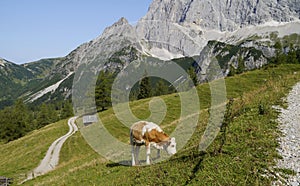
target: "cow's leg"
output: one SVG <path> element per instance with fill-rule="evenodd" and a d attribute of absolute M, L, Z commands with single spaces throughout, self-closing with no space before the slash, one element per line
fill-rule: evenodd
<path fill-rule="evenodd" d="M 136 146 L 136 150 L 135 148 L 136 152 L 135 155 L 136 155 L 135 159 L 136 163 L 136 165 L 139 165 L 140 164 L 139 159 L 140 146 Z"/>
<path fill-rule="evenodd" d="M 157 149 L 157 159 L 160 158 L 160 149 Z"/>
<path fill-rule="evenodd" d="M 132 166 L 135 166 L 136 165 L 135 156 L 135 145 L 132 145 L 132 152 L 131 150 L 132 158 Z"/>
<path fill-rule="evenodd" d="M 150 149 L 150 144 L 149 144 L 147 145 L 146 146 L 146 164 L 149 165 L 150 165 L 150 152 L 151 154 Z"/>

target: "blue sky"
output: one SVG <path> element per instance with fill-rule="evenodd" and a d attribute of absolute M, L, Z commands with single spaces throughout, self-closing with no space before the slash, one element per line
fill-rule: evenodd
<path fill-rule="evenodd" d="M 133 23 L 145 15 L 152 0 L 63 0 L 0 0 L 0 57 L 19 64 L 22 63 L 35 61 L 42 58 L 61 57 L 66 55 L 81 44 L 95 38 L 101 34 L 106 27 L 111 25 L 120 18 L 124 17 Z"/>

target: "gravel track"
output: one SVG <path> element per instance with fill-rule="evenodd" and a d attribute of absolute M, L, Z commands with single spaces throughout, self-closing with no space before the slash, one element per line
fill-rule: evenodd
<path fill-rule="evenodd" d="M 54 169 L 58 165 L 59 161 L 59 155 L 62 147 L 65 141 L 77 131 L 78 131 L 78 129 L 75 123 L 75 121 L 77 118 L 78 117 L 73 117 L 68 120 L 69 129 L 68 133 L 54 141 L 49 148 L 44 158 L 41 162 L 40 165 L 31 172 L 28 175 L 27 179 L 24 181 L 22 182 L 25 182 L 34 178 L 38 176 L 43 175 Z"/>
<path fill-rule="evenodd" d="M 296 174 L 295 176 L 291 176 L 287 179 L 280 178 L 281 180 L 273 183 L 273 185 L 285 185 L 300 186 L 300 82 L 294 86 L 292 90 L 289 94 L 287 98 L 288 108 L 286 109 L 275 107 L 281 112 L 278 119 L 279 125 L 279 129 L 282 133 L 282 136 L 278 139 L 280 146 L 277 150 L 283 159 L 278 160 L 276 168 L 288 169 L 293 170 Z"/>

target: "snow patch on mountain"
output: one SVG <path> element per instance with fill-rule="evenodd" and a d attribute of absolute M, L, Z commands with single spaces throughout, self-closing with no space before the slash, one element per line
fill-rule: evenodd
<path fill-rule="evenodd" d="M 30 96 L 28 100 L 25 101 L 27 102 L 31 102 L 31 103 L 37 100 L 42 97 L 48 93 L 54 93 L 58 87 L 59 87 L 61 83 L 70 77 L 74 72 L 70 72 L 72 73 L 69 73 L 66 77 L 54 84 L 36 93 L 31 96 Z"/>
<path fill-rule="evenodd" d="M 181 54 L 178 54 L 172 53 L 167 50 L 163 48 L 159 48 L 153 47 L 155 48 L 151 48 L 149 52 L 153 58 L 154 57 L 162 60 L 168 60 L 178 58 L 180 58 L 185 57 Z"/>

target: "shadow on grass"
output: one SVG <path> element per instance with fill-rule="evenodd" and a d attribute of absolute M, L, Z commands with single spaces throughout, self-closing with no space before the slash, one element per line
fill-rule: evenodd
<path fill-rule="evenodd" d="M 107 164 L 106 167 L 110 168 L 115 167 L 123 167 L 121 166 L 125 167 L 124 166 L 128 167 L 129 165 L 129 167 L 133 165 L 132 164 L 131 160 L 124 160 L 119 162 L 115 163 L 117 162 L 112 162 Z M 136 167 L 139 167 L 150 166 L 146 164 L 146 160 L 139 160 L 139 162 Z M 160 157 L 154 157 L 156 158 L 151 158 L 151 161 L 152 163 L 155 162 L 155 161 L 160 159 Z"/>
<path fill-rule="evenodd" d="M 188 161 L 197 159 L 202 158 L 204 158 L 205 155 L 209 153 L 202 151 L 199 152 L 198 150 L 189 151 L 191 150 L 188 150 L 180 152 L 180 154 L 176 155 L 168 161 Z"/>
<path fill-rule="evenodd" d="M 121 161 L 116 163 L 117 162 L 112 162 L 107 164 L 106 167 L 110 168 L 117 167 L 127 167 L 131 166 L 131 160 L 123 160 L 125 161 Z"/>
<path fill-rule="evenodd" d="M 200 163 L 202 162 L 204 158 L 207 153 L 206 152 L 202 152 L 196 151 L 191 153 L 178 155 L 168 160 L 170 162 L 177 162 L 194 161 L 200 160 L 196 166 L 195 167 L 193 172 L 197 173 L 196 169 L 200 167 Z M 132 163 L 131 164 L 131 160 L 122 160 L 124 161 L 116 162 L 111 162 L 106 165 L 106 167 L 110 168 L 117 167 L 131 167 Z M 139 167 L 148 166 L 147 164 L 146 166 L 146 160 L 139 160 L 139 164 L 135 167 Z M 154 158 L 150 158 L 152 162 L 157 160 L 160 158 L 158 157 Z M 164 162 L 159 162 L 162 163 Z"/>
<path fill-rule="evenodd" d="M 201 166 L 204 159 L 204 156 L 202 156 L 198 161 L 194 167 L 192 171 L 191 177 L 190 175 L 189 178 L 186 182 L 185 185 L 189 185 L 193 180 L 195 177 L 196 179 L 196 175 L 199 170 L 201 170 L 202 166 Z"/>
<path fill-rule="evenodd" d="M 193 168 L 191 172 L 191 174 L 185 183 L 185 185 L 189 185 L 193 180 L 196 176 L 197 172 L 203 168 L 202 165 L 202 163 L 205 157 L 208 153 L 203 151 L 199 152 L 200 151 L 188 151 L 188 153 L 186 154 L 180 155 L 179 157 L 175 157 L 171 159 L 170 160 L 170 161 L 179 162 L 193 161 L 195 166 Z"/>

